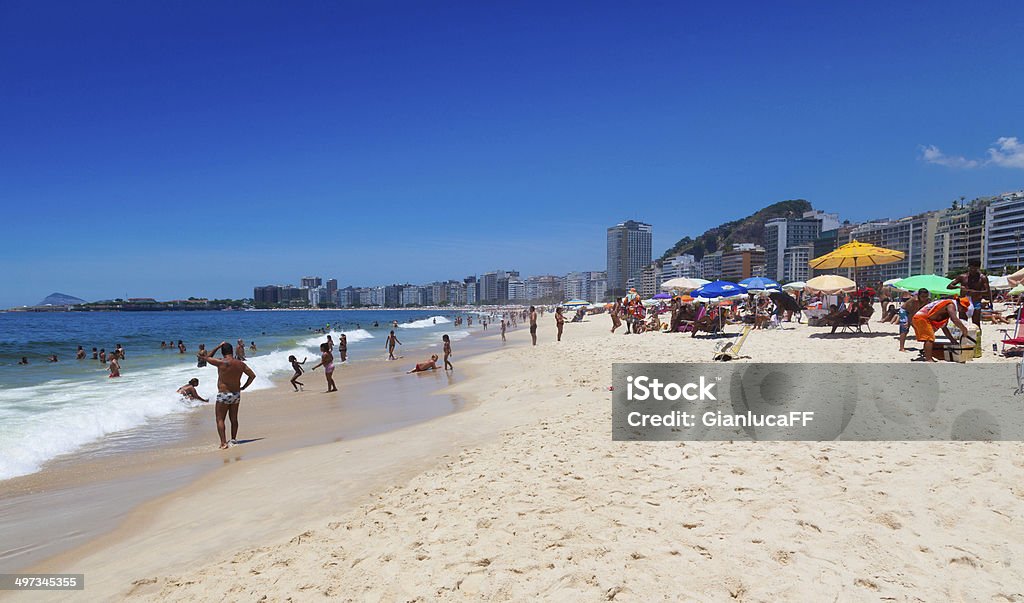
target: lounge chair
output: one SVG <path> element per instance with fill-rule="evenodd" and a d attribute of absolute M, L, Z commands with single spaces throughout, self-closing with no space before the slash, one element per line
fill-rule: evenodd
<path fill-rule="evenodd" d="M 1024 305 L 1016 313 L 1016 319 L 1013 337 L 1007 337 L 1009 329 L 999 329 L 1003 336 L 1002 345 L 1000 351 L 1000 355 L 1005 356 L 1020 356 L 1024 357 L 1024 351 L 1019 350 L 1017 346 L 1024 346 L 1024 333 L 1021 329 L 1022 319 L 1024 319 Z M 1013 346 L 1008 354 L 1006 348 L 1007 345 Z"/>

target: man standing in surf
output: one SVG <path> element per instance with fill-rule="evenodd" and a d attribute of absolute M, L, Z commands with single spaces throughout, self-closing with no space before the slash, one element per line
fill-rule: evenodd
<path fill-rule="evenodd" d="M 226 342 L 222 342 L 210 351 L 206 361 L 217 368 L 218 372 L 217 394 L 215 400 L 215 411 L 217 428 L 220 439 L 220 449 L 227 449 L 229 445 L 237 443 L 238 419 L 238 410 L 240 402 L 241 392 L 252 383 L 256 375 L 243 361 L 235 357 L 233 347 Z M 225 417 L 231 420 L 231 438 L 229 443 L 226 437 Z M 221 359 L 213 358 L 218 350 L 223 354 Z M 243 374 L 247 376 L 245 384 L 241 386 L 241 378 Z"/>

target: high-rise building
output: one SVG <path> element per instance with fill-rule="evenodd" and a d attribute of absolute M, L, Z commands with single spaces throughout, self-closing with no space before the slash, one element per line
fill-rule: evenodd
<path fill-rule="evenodd" d="M 383 297 L 381 301 L 381 305 L 392 308 L 401 306 L 401 294 L 403 287 L 403 285 L 393 284 L 383 287 Z"/>
<path fill-rule="evenodd" d="M 337 299 L 338 283 L 337 279 L 329 279 L 326 283 L 327 295 L 332 303 L 337 303 Z"/>
<path fill-rule="evenodd" d="M 640 296 L 645 299 L 653 297 L 658 291 L 662 281 L 662 270 L 660 262 L 655 261 L 650 263 L 642 269 L 637 289 Z"/>
<path fill-rule="evenodd" d="M 530 276 L 526 281 L 527 295 L 528 301 L 538 301 L 542 300 L 550 302 L 559 302 L 564 300 L 564 278 L 552 275 L 543 275 L 541 276 Z"/>
<path fill-rule="evenodd" d="M 991 270 L 999 272 L 1010 268 L 1019 269 L 1024 256 L 1022 245 L 1024 238 L 1024 190 L 1001 195 L 986 208 L 985 244 L 985 265 Z"/>
<path fill-rule="evenodd" d="M 316 287 L 308 289 L 309 301 L 312 308 L 329 305 L 331 301 L 327 294 L 327 289 L 322 287 Z"/>
<path fill-rule="evenodd" d="M 259 286 L 254 288 L 254 296 L 253 294 L 254 304 L 258 307 L 266 307 L 275 306 L 280 303 L 280 287 L 275 285 L 268 285 L 264 286 Z"/>
<path fill-rule="evenodd" d="M 300 285 L 303 288 L 307 288 L 307 289 L 319 287 L 322 285 L 322 281 L 321 277 L 317 276 L 307 276 L 301 278 Z"/>
<path fill-rule="evenodd" d="M 850 241 L 838 240 L 839 246 L 853 240 L 903 252 L 905 256 L 903 260 L 885 265 L 858 267 L 855 274 L 858 284 L 876 286 L 887 280 L 934 272 L 934 241 L 939 212 L 933 211 L 894 220 L 879 220 L 858 225 L 850 229 L 848 235 Z M 850 278 L 854 278 L 854 270 L 848 269 L 838 273 L 845 273 Z"/>
<path fill-rule="evenodd" d="M 969 260 L 976 259 L 986 266 L 985 239 L 986 211 L 991 199 L 977 199 L 967 204 L 961 205 L 939 212 L 936 224 L 933 249 L 933 267 L 936 274 L 943 275 L 952 271 L 966 268 Z"/>
<path fill-rule="evenodd" d="M 508 280 L 508 301 L 512 303 L 522 303 L 528 300 L 526 282 L 518 279 Z"/>
<path fill-rule="evenodd" d="M 712 281 L 721 279 L 722 275 L 722 260 L 723 252 L 720 250 L 713 253 L 706 253 L 701 260 L 700 265 L 701 278 Z"/>
<path fill-rule="evenodd" d="M 665 281 L 676 278 L 700 278 L 701 274 L 700 265 L 692 254 L 681 254 L 665 260 L 662 269 L 662 279 Z"/>
<path fill-rule="evenodd" d="M 467 276 L 463 281 L 465 285 L 466 295 L 466 305 L 476 305 L 479 301 L 479 284 L 476 276 Z"/>
<path fill-rule="evenodd" d="M 605 271 L 592 271 L 590 274 L 590 296 L 588 299 L 594 303 L 600 303 L 606 300 L 608 296 L 607 290 L 607 276 Z"/>
<path fill-rule="evenodd" d="M 591 295 L 590 290 L 590 272 L 570 272 L 564 278 L 564 284 L 565 296 L 569 299 L 575 299 L 590 300 Z"/>
<path fill-rule="evenodd" d="M 792 245 L 785 248 L 781 273 L 781 278 L 776 280 L 782 284 L 798 281 L 805 281 L 810 278 L 811 270 L 809 263 L 814 257 L 814 244 L 809 242 L 802 245 Z"/>
<path fill-rule="evenodd" d="M 652 261 L 652 228 L 650 224 L 629 220 L 607 229 L 607 283 L 612 295 L 625 294 L 629 280 L 639 281 L 641 272 Z"/>
<path fill-rule="evenodd" d="M 784 268 L 784 258 L 787 247 L 807 245 L 819 237 L 823 229 L 823 224 L 827 221 L 828 231 L 839 226 L 838 216 L 817 211 L 805 212 L 802 218 L 775 218 L 766 222 L 764 242 L 765 254 L 765 272 L 766 276 L 780 282 L 785 281 Z"/>
<path fill-rule="evenodd" d="M 761 246 L 749 243 L 741 243 L 733 246 L 731 250 L 722 253 L 721 278 L 727 281 L 737 282 L 750 277 L 763 275 L 765 270 L 765 249 Z"/>

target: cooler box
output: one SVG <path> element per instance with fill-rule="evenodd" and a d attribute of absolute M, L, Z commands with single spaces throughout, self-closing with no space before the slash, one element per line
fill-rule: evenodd
<path fill-rule="evenodd" d="M 936 357 L 940 357 L 947 361 L 962 363 L 973 359 L 978 335 L 978 330 L 971 326 L 960 338 L 956 343 L 952 342 L 943 335 L 937 335 L 933 350 Z"/>

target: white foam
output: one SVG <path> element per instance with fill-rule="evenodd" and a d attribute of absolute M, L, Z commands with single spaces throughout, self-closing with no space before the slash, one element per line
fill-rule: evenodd
<path fill-rule="evenodd" d="M 409 328 L 418 329 L 429 328 L 437 325 L 446 324 L 451 322 L 448 318 L 439 315 L 399 325 L 400 328 Z"/>
<path fill-rule="evenodd" d="M 375 338 L 370 332 L 364 329 L 356 329 L 348 331 L 331 331 L 326 334 L 321 334 L 299 341 L 297 345 L 318 349 L 320 344 L 326 342 L 328 334 L 330 335 L 337 346 L 341 334 L 345 334 L 348 344 L 352 344 L 360 341 Z"/>
<path fill-rule="evenodd" d="M 134 373 L 128 363 L 122 366 L 122 378 L 109 379 L 105 370 L 97 369 L 95 378 L 71 383 L 63 379 L 28 387 L 0 389 L 0 480 L 36 472 L 48 461 L 60 455 L 70 453 L 105 436 L 141 426 L 154 419 L 189 410 L 204 403 L 183 400 L 175 391 L 193 377 L 200 377 L 199 394 L 208 399 L 216 395 L 216 371 L 212 368 L 198 368 L 193 364 L 139 370 Z M 273 387 L 270 375 L 291 369 L 287 359 L 289 354 L 302 354 L 304 350 L 296 349 L 252 356 L 246 362 L 258 375 L 247 391 Z"/>

